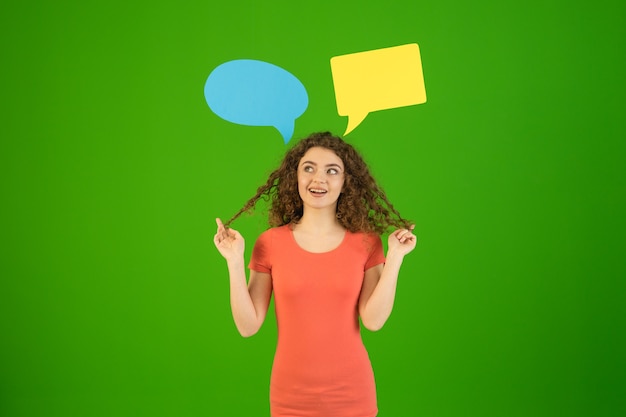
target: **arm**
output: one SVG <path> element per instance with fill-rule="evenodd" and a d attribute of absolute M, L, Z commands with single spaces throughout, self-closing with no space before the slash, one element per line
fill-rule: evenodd
<path fill-rule="evenodd" d="M 265 318 L 270 301 L 272 290 L 272 283 L 270 274 L 255 271 L 251 271 L 249 282 L 246 283 L 245 265 L 243 256 L 245 244 L 242 236 L 235 230 L 225 228 L 219 219 L 217 218 L 218 230 L 214 238 L 214 242 L 218 250 L 227 261 L 230 280 L 230 299 L 232 314 L 237 328 L 242 336 L 247 337 L 254 335 L 260 328 Z"/>
<path fill-rule="evenodd" d="M 416 238 L 410 230 L 403 229 L 395 231 L 389 237 L 388 251 L 385 263 L 366 269 L 358 306 L 360 316 L 363 324 L 368 330 L 376 331 L 382 328 L 390 315 L 394 304 L 399 271 L 405 255 L 414 249 L 416 242 Z"/>

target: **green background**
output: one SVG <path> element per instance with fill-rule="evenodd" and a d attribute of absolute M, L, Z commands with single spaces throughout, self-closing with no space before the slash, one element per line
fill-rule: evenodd
<path fill-rule="evenodd" d="M 226 266 L 213 246 L 214 217 L 230 217 L 253 193 L 280 160 L 286 148 L 275 128 L 234 125 L 215 116 L 204 102 L 203 85 L 213 67 L 235 58 L 259 59 L 283 67 L 301 80 L 309 94 L 309 109 L 297 120 L 294 140 L 321 129 L 343 134 L 348 118 L 337 116 L 329 61 L 332 56 L 412 43 L 420 44 L 428 100 L 425 104 L 372 113 L 347 139 L 361 151 L 394 205 L 415 222 L 420 241 L 402 268 L 394 313 L 380 333 L 363 332 L 377 378 L 380 416 L 620 416 L 626 414 L 626 244 L 626 125 L 625 120 L 626 8 L 623 1 L 570 2 L 406 1 L 392 2 L 4 2 L 0 9 L 0 41 L 2 45 L 1 173 L 0 416 L 268 416 L 268 385 L 277 329 L 271 314 L 258 335 L 246 340 L 238 335 L 230 316 Z M 263 209 L 233 225 L 246 236 L 248 256 L 257 235 L 266 227 Z"/>

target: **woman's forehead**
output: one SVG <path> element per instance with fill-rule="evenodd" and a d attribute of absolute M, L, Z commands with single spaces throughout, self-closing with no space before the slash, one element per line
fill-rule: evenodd
<path fill-rule="evenodd" d="M 308 162 L 312 162 L 316 164 L 323 165 L 335 164 L 343 166 L 343 162 L 341 158 L 332 150 L 326 148 L 320 147 L 313 147 L 308 149 L 301 159 L 299 163 Z"/>

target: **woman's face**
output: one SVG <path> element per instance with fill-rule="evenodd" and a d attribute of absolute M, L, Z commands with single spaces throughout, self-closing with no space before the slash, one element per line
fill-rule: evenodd
<path fill-rule="evenodd" d="M 305 207 L 320 209 L 329 208 L 336 210 L 336 203 L 342 190 L 345 180 L 344 165 L 342 160 L 331 150 L 320 147 L 313 147 L 308 150 L 301 159 L 299 163 L 297 172 L 299 193 Z"/>

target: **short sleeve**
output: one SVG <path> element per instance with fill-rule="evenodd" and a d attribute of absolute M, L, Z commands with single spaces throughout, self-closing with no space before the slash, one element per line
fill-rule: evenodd
<path fill-rule="evenodd" d="M 370 268 L 380 264 L 385 263 L 385 259 L 381 237 L 373 234 L 368 236 L 369 244 L 367 245 L 369 250 L 369 254 L 364 269 L 367 270 Z"/>
<path fill-rule="evenodd" d="M 249 266 L 248 264 L 249 269 L 259 272 L 271 274 L 272 266 L 271 257 L 272 237 L 270 229 L 261 234 L 254 245 Z"/>

